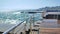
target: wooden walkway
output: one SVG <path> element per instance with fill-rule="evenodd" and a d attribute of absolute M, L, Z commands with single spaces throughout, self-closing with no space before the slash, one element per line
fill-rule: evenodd
<path fill-rule="evenodd" d="M 46 22 L 39 24 L 41 22 L 37 22 L 38 24 L 36 25 L 40 25 L 38 26 L 40 27 L 36 26 L 35 29 L 38 28 L 39 30 L 39 34 L 60 34 L 60 24 L 57 24 L 57 23 L 53 21 L 54 22 Z M 36 34 L 38 33 L 34 31 L 33 33 L 32 31 L 32 34 Z"/>
<path fill-rule="evenodd" d="M 60 28 L 40 28 L 40 34 L 60 34 Z"/>

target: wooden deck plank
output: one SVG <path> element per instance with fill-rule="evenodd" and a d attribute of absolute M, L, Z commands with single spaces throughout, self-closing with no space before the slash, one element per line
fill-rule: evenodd
<path fill-rule="evenodd" d="M 60 28 L 40 28 L 40 34 L 60 34 Z"/>

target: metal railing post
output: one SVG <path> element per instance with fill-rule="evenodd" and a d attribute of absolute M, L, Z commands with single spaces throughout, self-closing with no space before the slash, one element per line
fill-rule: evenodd
<path fill-rule="evenodd" d="M 32 34 L 32 20 L 30 18 L 30 34 Z M 32 18 L 32 17 L 31 16 L 31 18 Z"/>

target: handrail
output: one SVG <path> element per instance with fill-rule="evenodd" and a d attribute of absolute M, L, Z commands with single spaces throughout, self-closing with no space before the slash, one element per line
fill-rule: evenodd
<path fill-rule="evenodd" d="M 15 28 L 20 25 L 25 21 L 21 21 L 23 22 L 19 23 L 6 31 L 3 33 L 1 34 L 6 34 L 11 31 L 15 29 Z"/>
<path fill-rule="evenodd" d="M 7 34 L 12 31 L 23 23 L 25 23 L 23 22 L 29 19 L 32 19 L 30 18 L 32 17 L 28 18 L 25 20 L 17 24 L 4 32 L 1 34 Z"/>

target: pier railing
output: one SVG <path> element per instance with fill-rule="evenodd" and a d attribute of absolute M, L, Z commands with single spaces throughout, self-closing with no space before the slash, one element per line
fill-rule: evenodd
<path fill-rule="evenodd" d="M 31 18 L 30 18 L 26 19 L 26 20 L 19 23 L 9 29 L 8 29 L 4 32 L 2 33 L 5 34 L 17 34 L 24 33 L 25 34 L 25 30 L 26 32 L 29 28 L 30 30 L 30 23 L 29 23 Z M 28 23 L 27 24 L 27 22 L 28 22 Z"/>
<path fill-rule="evenodd" d="M 17 24 L 9 29 L 8 29 L 4 32 L 2 33 L 5 34 L 26 34 L 26 31 L 30 29 L 30 33 L 32 34 L 32 28 L 33 26 L 31 25 L 34 25 L 34 20 L 31 19 L 33 18 L 35 17 L 33 17 L 35 13 L 41 13 L 43 12 L 29 12 L 31 15 L 33 13 L 33 16 L 29 17 L 31 18 L 28 18 L 25 20 Z M 39 34 L 39 31 L 38 32 Z"/>

